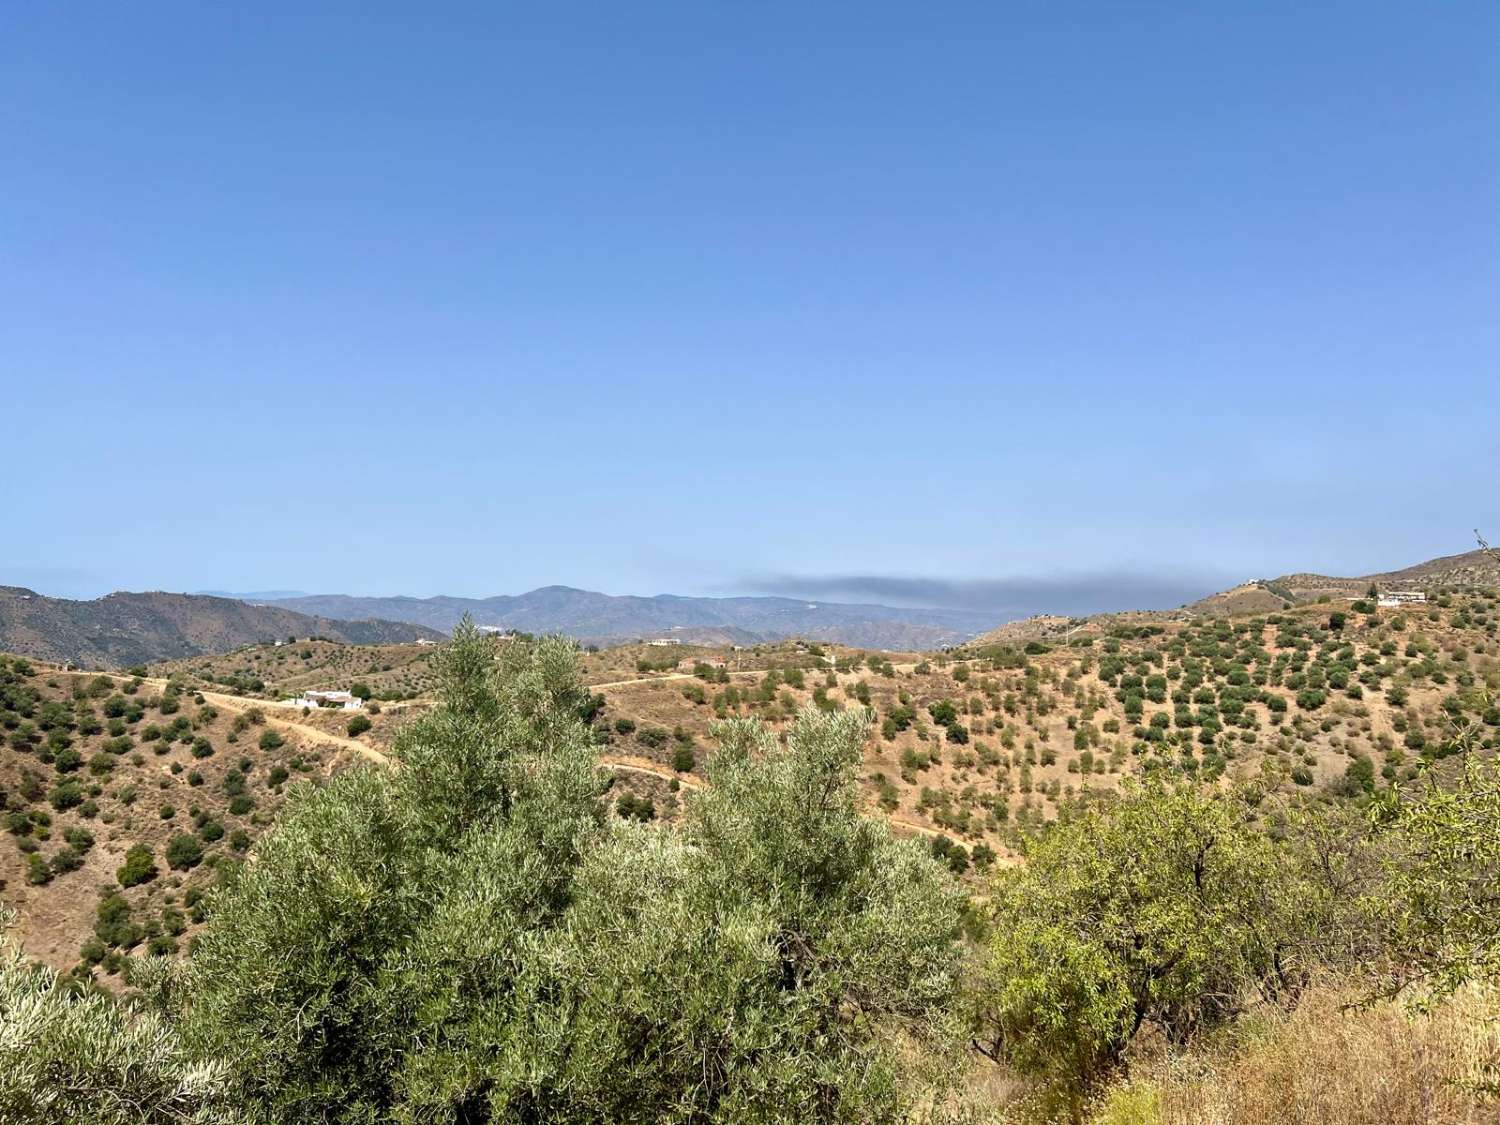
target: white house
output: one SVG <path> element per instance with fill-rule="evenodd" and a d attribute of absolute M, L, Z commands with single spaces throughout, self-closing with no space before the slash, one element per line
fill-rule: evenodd
<path fill-rule="evenodd" d="M 1397 608 L 1402 606 L 1425 604 L 1427 599 L 1424 591 L 1386 591 L 1378 595 L 1377 602 L 1378 606 L 1385 608 Z"/>
<path fill-rule="evenodd" d="M 301 696 L 284 701 L 287 705 L 314 708 L 352 710 L 362 709 L 364 702 L 349 691 L 327 691 L 305 690 Z"/>

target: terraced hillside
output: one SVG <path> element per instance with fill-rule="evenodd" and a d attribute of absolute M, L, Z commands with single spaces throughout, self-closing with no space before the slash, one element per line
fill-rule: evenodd
<path fill-rule="evenodd" d="M 616 779 L 609 799 L 619 816 L 672 819 L 713 751 L 712 723 L 732 715 L 756 715 L 783 731 L 800 708 L 870 708 L 873 717 L 862 774 L 868 801 L 904 832 L 924 835 L 962 872 L 1000 860 L 1072 796 L 1109 789 L 1142 772 L 1232 780 L 1356 802 L 1438 756 L 1455 723 L 1475 718 L 1495 747 L 1500 711 L 1482 693 L 1500 687 L 1500 602 L 1491 591 L 1435 594 L 1430 605 L 1390 612 L 1361 601 L 1305 605 L 1275 614 L 1173 621 L 1102 619 L 1071 626 L 1065 644 L 1041 641 L 903 656 L 789 643 L 739 650 L 638 647 L 582 654 L 601 757 Z M 21 909 L 28 950 L 60 966 L 101 960 L 106 971 L 120 948 L 172 948 L 191 935 L 196 898 L 224 864 L 244 856 L 297 777 L 319 780 L 360 754 L 383 761 L 402 725 L 425 706 L 433 647 L 312 645 L 256 649 L 164 669 L 172 678 L 127 679 L 63 673 L 9 658 L 0 666 L 6 743 L 0 769 L 12 847 L 0 849 L 5 901 Z M 364 713 L 370 726 L 352 738 L 347 713 L 279 707 L 274 700 L 294 687 L 346 687 L 363 679 L 376 697 Z M 156 875 L 125 888 L 119 874 L 136 844 L 147 848 Z"/>
<path fill-rule="evenodd" d="M 368 697 L 391 701 L 423 696 L 430 692 L 434 682 L 430 661 L 436 646 L 428 644 L 353 645 L 315 638 L 291 643 L 277 642 L 248 645 L 231 652 L 156 663 L 147 668 L 152 676 L 178 678 L 187 684 L 270 700 L 286 698 L 308 689 L 368 689 Z"/>
<path fill-rule="evenodd" d="M 584 676 L 604 700 L 596 727 L 605 757 L 632 768 L 621 773 L 621 786 L 661 815 L 671 815 L 671 780 L 691 783 L 712 746 L 711 723 L 733 714 L 755 714 L 780 727 L 801 707 L 871 707 L 874 715 L 865 771 L 870 800 L 903 825 L 1000 852 L 1030 825 L 1053 816 L 1060 803 L 1084 791 L 1114 788 L 1126 776 L 1147 770 L 1242 779 L 1351 797 L 1412 770 L 1423 753 L 1441 741 L 1478 686 L 1496 679 L 1495 601 L 1485 592 L 1458 592 L 1402 613 L 1350 601 L 1304 605 L 1277 614 L 1166 619 L 1150 614 L 1110 615 L 1085 622 L 1050 621 L 1048 629 L 950 653 L 897 655 L 792 643 L 732 650 L 635 646 L 584 655 Z M 333 649 L 260 655 L 288 671 L 263 687 L 274 694 L 289 685 L 347 687 L 364 679 L 377 695 L 418 685 L 424 654 L 404 665 L 396 650 Z M 369 737 L 385 741 L 399 724 L 401 705 L 385 704 Z M 311 715 L 332 731 L 343 721 L 338 715 Z"/>
<path fill-rule="evenodd" d="M 0 847 L 0 897 L 19 914 L 20 933 L 29 954 L 62 969 L 81 961 L 111 974 L 124 951 L 173 952 L 191 937 L 204 890 L 243 856 L 282 805 L 290 782 L 303 778 L 321 780 L 353 757 L 350 748 L 254 706 L 228 697 L 199 695 L 162 682 L 133 677 L 61 672 L 22 658 L 0 657 L 0 813 L 7 829 Z"/>
<path fill-rule="evenodd" d="M 1126 625 L 1108 621 L 1082 627 L 1060 648 L 1034 640 L 1021 648 L 990 646 L 898 665 L 873 654 L 841 658 L 839 672 L 824 668 L 740 673 L 705 667 L 699 680 L 628 684 L 606 691 L 609 746 L 664 764 L 702 756 L 711 719 L 733 713 L 755 713 L 780 726 L 801 706 L 872 706 L 876 717 L 865 762 L 870 798 L 899 820 L 999 850 L 1029 825 L 1054 816 L 1059 803 L 1086 790 L 1113 789 L 1127 776 L 1145 771 L 1236 779 L 1357 799 L 1388 780 L 1411 775 L 1466 713 L 1496 725 L 1500 712 L 1480 705 L 1479 688 L 1500 686 L 1496 599 L 1488 593 L 1442 595 L 1420 612 L 1382 612 L 1362 602 L 1305 606 L 1275 615 Z"/>

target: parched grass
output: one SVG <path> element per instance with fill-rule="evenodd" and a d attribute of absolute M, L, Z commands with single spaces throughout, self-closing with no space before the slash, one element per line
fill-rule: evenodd
<path fill-rule="evenodd" d="M 1487 1078 L 1493 1082 L 1495 1062 L 1500 1058 L 1500 989 L 1471 989 L 1421 1015 L 1393 1002 L 1366 1009 L 1345 1009 L 1349 994 L 1327 985 L 1310 990 L 1294 1013 L 1265 1014 L 1244 1025 L 1233 1038 L 1207 1051 L 1164 1055 L 1136 1063 L 1131 1078 L 1109 1091 L 1092 1118 L 1094 1125 L 1475 1125 L 1500 1122 L 1500 1097 L 1475 1089 Z"/>

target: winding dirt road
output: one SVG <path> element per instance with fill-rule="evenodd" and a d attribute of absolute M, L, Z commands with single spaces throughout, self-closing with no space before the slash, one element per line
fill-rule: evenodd
<path fill-rule="evenodd" d="M 267 725 L 295 734 L 305 739 L 351 752 L 382 767 L 396 764 L 389 755 L 352 737 L 330 733 L 310 724 L 276 714 L 278 705 L 213 691 L 201 690 L 194 693 L 202 696 L 205 702 L 221 709 L 239 714 L 255 709 L 260 711 Z M 699 791 L 707 788 L 706 783 L 646 759 L 632 756 L 600 755 L 599 764 L 613 770 L 651 777 L 667 782 L 676 780 L 684 791 Z M 588 685 L 591 690 L 625 687 L 638 684 L 693 679 L 691 673 L 674 673 L 668 675 L 608 683 Z M 889 815 L 884 818 L 896 829 L 930 837 L 941 835 L 940 830 Z M 149 676 L 141 681 L 158 691 L 165 690 L 168 680 Z M 135 677 L 105 673 L 117 681 L 131 681 Z M 760 672 L 736 672 L 729 675 L 754 676 Z"/>

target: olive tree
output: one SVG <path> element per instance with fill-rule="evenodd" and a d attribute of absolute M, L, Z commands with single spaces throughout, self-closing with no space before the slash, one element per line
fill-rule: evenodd
<path fill-rule="evenodd" d="M 361 1121 L 383 1116 L 398 1101 L 417 1002 L 431 999 L 413 987 L 412 966 L 432 954 L 431 927 L 491 884 L 489 867 L 525 884 L 523 901 L 488 900 L 489 922 L 497 932 L 538 930 L 555 921 L 566 900 L 566 886 L 588 840 L 602 829 L 602 781 L 576 708 L 581 696 L 571 646 L 559 640 L 545 640 L 498 665 L 485 638 L 467 620 L 437 658 L 441 705 L 404 729 L 396 744 L 399 769 L 348 769 L 323 788 L 295 787 L 279 822 L 262 840 L 235 886 L 218 897 L 190 967 L 183 1022 L 196 1048 L 207 1056 L 234 1059 L 236 1080 L 246 1101 L 266 1121 Z M 484 987 L 503 992 L 509 981 L 497 977 Z M 455 974 L 447 979 L 457 989 L 468 979 Z"/>
<path fill-rule="evenodd" d="M 705 768 L 712 786 L 689 798 L 681 832 L 625 824 L 582 865 L 567 928 L 557 929 L 527 993 L 529 1011 L 519 1043 L 495 1042 L 494 1052 L 516 1054 L 520 1101 L 545 1120 L 674 1121 L 887 1121 L 905 1118 L 916 1090 L 935 1076 L 913 1074 L 910 1059 L 943 1059 L 956 1029 L 948 1014 L 958 972 L 959 890 L 916 842 L 897 842 L 884 824 L 860 815 L 854 771 L 869 723 L 866 713 L 807 710 L 798 717 L 784 748 L 757 720 L 733 719 L 715 729 L 721 747 Z"/>
<path fill-rule="evenodd" d="M 31 964 L 7 937 L 0 945 L 0 1120 L 22 1122 L 88 1122 L 97 1125 L 228 1125 L 244 1121 L 231 1102 L 227 1068 L 219 1064 L 198 1062 L 156 1011 L 117 1002 L 105 993 L 75 988 L 50 969 Z M 10 917 L 0 918 L 8 928 Z"/>
<path fill-rule="evenodd" d="M 976 1044 L 987 1052 L 1080 1094 L 1112 1072 L 1136 1032 L 1149 1022 L 1176 1042 L 1232 1016 L 1257 986 L 1272 991 L 1292 985 L 1322 896 L 1303 877 L 1296 856 L 1255 825 L 1248 808 L 1231 794 L 1155 782 L 1131 787 L 1116 800 L 1085 808 L 1043 835 L 1029 852 L 1025 865 L 1000 871 L 995 879 L 992 933 L 975 991 Z"/>
<path fill-rule="evenodd" d="M 1472 720 L 1461 726 L 1447 744 L 1448 753 L 1462 756 L 1458 768 L 1445 778 L 1429 765 L 1406 792 L 1393 791 L 1376 812 L 1391 824 L 1397 845 L 1387 862 L 1389 893 L 1379 901 L 1388 930 L 1388 978 L 1390 992 L 1421 984 L 1430 996 L 1446 996 L 1471 980 L 1500 979 L 1500 764 L 1479 757 L 1482 731 Z"/>
<path fill-rule="evenodd" d="M 906 1115 L 930 1074 L 915 1062 L 946 1059 L 958 958 L 959 892 L 924 852 L 858 812 L 856 775 L 868 713 L 803 713 L 783 746 L 758 723 L 735 719 L 717 730 L 722 747 L 705 769 L 712 786 L 689 797 L 680 828 L 607 820 L 601 800 L 605 787 L 585 718 L 598 710 L 578 679 L 574 649 L 562 641 L 507 645 L 503 656 L 466 622 L 438 657 L 441 703 L 397 738 L 397 769 L 352 768 L 321 789 L 299 788 L 234 885 L 219 897 L 177 995 L 180 1025 L 202 1056 L 228 1060 L 233 1088 L 256 1122 L 885 1121 Z"/>

